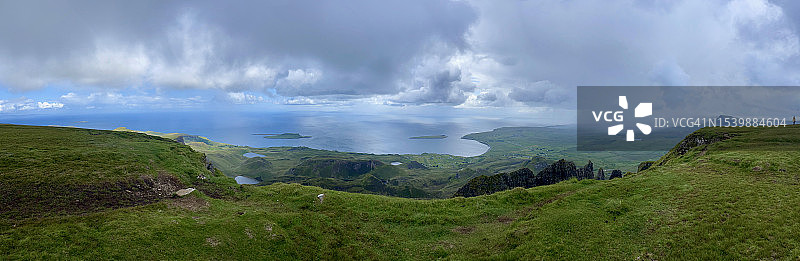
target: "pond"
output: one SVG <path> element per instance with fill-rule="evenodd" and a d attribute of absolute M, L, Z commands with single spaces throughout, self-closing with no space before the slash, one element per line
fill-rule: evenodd
<path fill-rule="evenodd" d="M 251 178 L 243 176 L 236 176 L 235 179 L 238 185 L 239 184 L 256 184 L 260 183 L 258 180 Z"/>

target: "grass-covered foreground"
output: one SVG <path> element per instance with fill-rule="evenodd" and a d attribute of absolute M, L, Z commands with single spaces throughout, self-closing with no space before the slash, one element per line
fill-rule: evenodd
<path fill-rule="evenodd" d="M 527 189 L 516 189 L 480 197 L 427 200 L 419 200 L 333 191 L 291 184 L 276 184 L 260 187 L 245 185 L 234 188 L 231 196 L 213 198 L 199 190 L 184 198 L 167 198 L 151 204 L 85 213 L 28 218 L 4 217 L 0 223 L 0 256 L 11 259 L 31 258 L 96 259 L 383 259 L 520 259 L 524 260 L 555 259 L 577 260 L 622 259 L 696 260 L 701 259 L 778 259 L 795 260 L 800 257 L 800 127 L 740 129 L 720 128 L 698 130 L 692 140 L 716 141 L 710 145 L 703 142 L 687 142 L 678 146 L 648 170 L 611 181 L 583 180 Z M 103 141 L 90 139 L 91 131 L 72 129 L 50 128 L 51 135 L 40 137 L 25 148 L 34 151 L 40 146 L 51 146 L 48 151 L 69 155 L 77 153 L 89 143 L 128 144 L 115 149 L 122 159 L 133 155 L 130 142 L 141 136 L 121 135 Z M 1 175 L 48 177 L 62 171 L 57 164 L 31 171 L 22 170 L 26 165 L 9 165 L 9 158 L 34 160 L 47 154 L 19 150 L 12 155 L 6 152 L 16 146 L 4 144 Z M 14 143 L 15 139 L 6 137 L 11 126 L 0 126 L 4 141 Z M 144 161 L 175 155 L 142 154 Z M 97 155 L 88 154 L 78 162 L 92 162 Z M 178 176 L 182 168 L 166 168 L 167 173 Z M 327 195 L 321 204 L 316 197 L 320 192 Z M 73 159 L 52 158 L 65 164 Z M 155 143 L 174 144 L 166 139 Z M 74 182 L 91 182 L 82 177 Z M 75 168 L 94 168 L 91 164 Z"/>

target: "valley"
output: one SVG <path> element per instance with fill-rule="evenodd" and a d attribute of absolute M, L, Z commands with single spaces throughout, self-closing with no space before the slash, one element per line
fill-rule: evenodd
<path fill-rule="evenodd" d="M 211 162 L 229 177 L 243 176 L 259 180 L 261 184 L 271 184 L 277 182 L 298 183 L 343 191 L 417 198 L 448 198 L 471 179 L 483 175 L 492 175 L 502 172 L 508 172 L 527 167 L 534 171 L 542 170 L 547 164 L 563 159 L 583 164 L 591 159 L 596 166 L 607 169 L 619 169 L 625 172 L 635 172 L 640 162 L 654 160 L 664 154 L 660 151 L 646 152 L 581 152 L 576 150 L 574 129 L 567 127 L 506 127 L 487 132 L 469 134 L 462 138 L 477 141 L 491 147 L 486 153 L 473 157 L 464 157 L 433 153 L 413 154 L 376 154 L 354 153 L 320 150 L 303 147 L 281 147 L 255 148 L 247 146 L 237 146 L 216 142 L 204 137 L 187 134 L 143 132 L 149 134 L 177 140 L 208 156 Z M 117 128 L 121 131 L 132 131 L 126 128 Z M 394 165 L 390 162 L 403 163 Z"/>

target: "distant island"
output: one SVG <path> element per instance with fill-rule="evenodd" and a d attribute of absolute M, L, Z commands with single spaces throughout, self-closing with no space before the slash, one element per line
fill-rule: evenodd
<path fill-rule="evenodd" d="M 419 136 L 411 137 L 408 139 L 443 139 L 447 138 L 447 135 L 430 135 L 428 136 Z"/>
<path fill-rule="evenodd" d="M 252 134 L 255 135 L 261 135 L 268 139 L 295 139 L 310 138 L 313 136 L 304 136 L 297 133 L 285 133 L 281 134 Z"/>

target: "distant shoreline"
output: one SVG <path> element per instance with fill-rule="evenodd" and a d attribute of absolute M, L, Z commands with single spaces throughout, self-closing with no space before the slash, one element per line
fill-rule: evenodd
<path fill-rule="evenodd" d="M 448 137 L 449 136 L 445 135 L 441 134 L 443 135 L 437 135 L 419 136 L 411 137 L 408 139 L 444 139 Z"/>
<path fill-rule="evenodd" d="M 264 136 L 264 138 L 271 139 L 299 139 L 310 138 L 313 136 L 307 136 L 301 135 L 297 133 L 285 133 L 281 134 L 252 134 L 255 135 Z"/>

